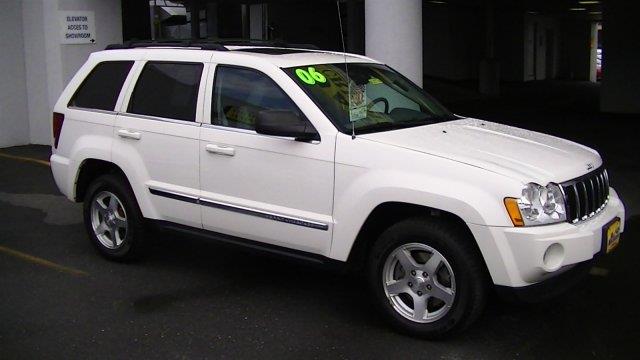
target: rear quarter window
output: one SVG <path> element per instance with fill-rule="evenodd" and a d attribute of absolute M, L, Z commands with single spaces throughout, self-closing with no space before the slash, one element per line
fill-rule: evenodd
<path fill-rule="evenodd" d="M 97 64 L 80 85 L 67 106 L 72 107 L 113 111 L 122 87 L 130 70 L 134 63 L 133 61 L 108 61 Z"/>

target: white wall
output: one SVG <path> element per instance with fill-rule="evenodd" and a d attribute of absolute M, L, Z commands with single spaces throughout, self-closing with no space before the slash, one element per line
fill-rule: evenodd
<path fill-rule="evenodd" d="M 62 79 L 65 86 L 91 52 L 103 50 L 107 45 L 122 42 L 122 9 L 120 0 L 58 0 L 59 3 L 58 10 L 65 11 L 77 10 L 82 11 L 95 11 L 96 41 L 94 44 L 76 45 L 61 45 L 62 75 Z"/>
<path fill-rule="evenodd" d="M 122 42 L 122 33 L 121 4 L 120 0 L 29 0 L 25 1 L 5 0 L 0 15 L 1 44 L 0 61 L 4 78 L 0 85 L 0 146 L 7 146 L 32 143 L 37 144 L 49 144 L 51 136 L 51 110 L 60 93 L 91 52 L 102 50 L 107 44 Z M 60 10 L 94 11 L 96 39 L 95 44 L 68 45 L 60 43 Z"/>
<path fill-rule="evenodd" d="M 22 14 L 23 20 L 24 45 L 28 110 L 27 117 L 29 125 L 29 142 L 36 144 L 50 144 L 51 110 L 55 101 L 56 93 L 60 93 L 62 86 L 59 38 L 59 28 L 57 22 L 57 1 L 35 0 L 23 2 Z"/>
<path fill-rule="evenodd" d="M 27 119 L 27 109 L 23 42 L 22 27 L 22 13 L 20 0 L 3 0 L 0 15 L 0 67 L 2 71 L 2 81 L 0 81 L 0 147 L 29 143 L 29 125 Z"/>

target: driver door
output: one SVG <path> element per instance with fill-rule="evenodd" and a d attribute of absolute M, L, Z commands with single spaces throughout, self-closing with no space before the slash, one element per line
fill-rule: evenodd
<path fill-rule="evenodd" d="M 332 215 L 333 199 L 335 135 L 322 137 L 320 141 L 302 142 L 289 138 L 260 135 L 254 129 L 255 120 L 259 110 L 289 110 L 304 114 L 288 95 L 269 75 L 252 68 L 223 65 L 217 65 L 209 78 L 206 99 L 210 99 L 205 109 L 205 123 L 201 128 L 199 149 L 200 161 L 201 207 L 203 226 L 207 230 L 318 254 L 329 254 L 333 225 Z"/>

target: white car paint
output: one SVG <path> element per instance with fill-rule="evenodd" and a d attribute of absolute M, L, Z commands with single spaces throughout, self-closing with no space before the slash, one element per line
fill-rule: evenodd
<path fill-rule="evenodd" d="M 504 197 L 519 197 L 525 183 L 562 182 L 587 173 L 587 164 L 595 168 L 603 163 L 597 152 L 569 141 L 538 133 L 474 119 L 466 119 L 419 127 L 361 135 L 354 138 L 340 132 L 296 83 L 282 71 L 281 67 L 340 62 L 376 62 L 371 59 L 356 55 L 317 51 L 274 56 L 247 52 L 160 48 L 111 50 L 94 53 L 71 81 L 56 104 L 53 111 L 66 114 L 59 146 L 53 149 L 51 160 L 55 181 L 63 194 L 75 201 L 78 173 L 85 159 L 97 159 L 112 162 L 122 169 L 131 184 L 142 213 L 146 218 L 173 222 L 321 255 L 340 261 L 347 261 L 357 236 L 367 218 L 377 206 L 390 202 L 408 203 L 446 211 L 461 218 L 472 232 L 495 284 L 516 287 L 532 284 L 553 276 L 599 252 L 601 226 L 617 216 L 624 220 L 624 207 L 612 189 L 606 209 L 590 219 L 578 224 L 563 223 L 533 227 L 514 228 L 503 204 Z M 209 125 L 214 68 L 220 64 L 229 64 L 257 69 L 273 79 L 299 107 L 321 136 L 320 142 L 305 143 L 286 138 L 266 136 L 254 132 Z M 192 61 L 204 63 L 195 122 L 137 116 L 125 113 L 137 78 L 146 60 Z M 66 107 L 78 86 L 95 65 L 105 60 L 136 60 L 113 111 L 99 111 Z M 565 254 L 552 269 L 542 261 L 544 251 L 554 242 L 562 245 Z M 201 199 L 201 204 L 150 195 L 151 191 L 160 191 L 190 199 Z M 260 212 L 264 217 L 248 216 L 242 211 Z"/>
<path fill-rule="evenodd" d="M 468 118 L 439 124 L 395 131 L 382 132 L 364 135 L 364 138 L 458 161 L 502 174 L 523 182 L 535 182 L 544 185 L 550 182 L 561 182 L 578 177 L 587 171 L 586 164 L 590 163 L 597 169 L 603 162 L 596 151 L 575 143 L 553 136 L 481 120 Z"/>

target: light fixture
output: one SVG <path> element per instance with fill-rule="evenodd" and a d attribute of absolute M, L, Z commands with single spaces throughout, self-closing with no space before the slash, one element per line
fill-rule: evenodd
<path fill-rule="evenodd" d="M 592 11 L 588 13 L 591 15 L 602 15 L 602 11 Z"/>
<path fill-rule="evenodd" d="M 601 3 L 601 1 L 595 0 L 588 0 L 584 1 L 579 1 L 578 3 L 582 5 L 597 4 Z"/>
<path fill-rule="evenodd" d="M 585 11 L 586 9 L 587 8 L 579 7 L 572 7 L 574 8 L 569 8 L 569 11 Z"/>
<path fill-rule="evenodd" d="M 447 4 L 446 1 L 436 0 L 432 0 L 430 1 L 429 2 L 429 3 L 436 4 Z"/>

